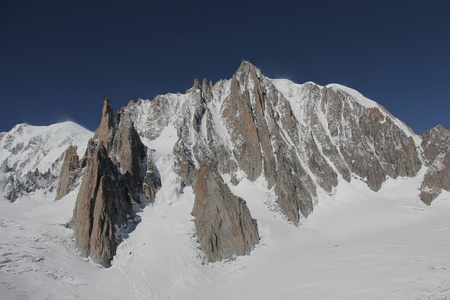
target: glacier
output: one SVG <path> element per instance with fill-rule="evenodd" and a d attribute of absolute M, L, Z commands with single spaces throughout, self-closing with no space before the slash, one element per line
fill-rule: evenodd
<path fill-rule="evenodd" d="M 381 106 L 352 89 L 336 84 L 322 86 L 309 82 L 300 85 L 284 79 L 269 79 L 246 61 L 232 78 L 214 83 L 196 81 L 186 93 L 160 95 L 152 100 L 137 100 L 122 109 L 129 114 L 161 177 L 161 185 L 154 202 L 136 213 L 142 222 L 119 243 L 111 268 L 104 268 L 85 258 L 76 250 L 73 232 L 65 226 L 71 219 L 78 192 L 78 187 L 60 200 L 54 202 L 56 181 L 67 145 L 72 144 L 78 146 L 78 154 L 81 158 L 93 133 L 71 122 L 39 127 L 22 124 L 0 135 L 1 193 L 5 195 L 8 176 L 22 183 L 14 201 L 0 201 L 0 290 L 3 299 L 90 299 L 102 297 L 136 299 L 350 299 L 444 299 L 450 296 L 450 251 L 449 234 L 450 192 L 443 190 L 428 206 L 420 199 L 420 188 L 434 161 L 425 162 L 422 151 L 423 139 Z M 260 241 L 251 254 L 211 263 L 207 261 L 198 241 L 191 211 L 195 200 L 190 170 L 180 158 L 184 154 L 196 168 L 205 159 L 215 162 L 225 183 L 234 195 L 243 198 L 258 226 Z M 294 177 L 296 187 L 310 197 L 304 209 L 287 213 L 296 202 L 285 202 L 279 199 L 289 185 L 283 183 Z M 55 175 L 42 180 L 38 188 L 26 188 L 25 176 L 37 170 Z M 246 147 L 245 135 L 258 141 L 253 153 Z M 230 110 L 231 105 L 243 99 L 241 109 Z M 408 153 L 408 163 L 403 163 L 403 153 Z M 435 161 L 442 169 L 442 158 Z M 283 158 L 288 164 L 281 170 Z"/>

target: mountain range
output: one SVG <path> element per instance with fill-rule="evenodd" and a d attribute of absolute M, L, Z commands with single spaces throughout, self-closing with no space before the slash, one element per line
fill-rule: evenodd
<path fill-rule="evenodd" d="M 279 246 L 273 242 L 283 236 L 261 215 L 274 214 L 284 230 L 302 236 L 302 226 L 318 220 L 309 221 L 309 217 L 327 201 L 340 199 L 345 186 L 363 191 L 361 198 L 369 197 L 380 198 L 387 186 L 412 182 L 403 192 L 409 195 L 401 204 L 415 205 L 420 209 L 434 209 L 434 201 L 447 198 L 450 190 L 450 131 L 439 125 L 419 136 L 380 105 L 350 88 L 337 84 L 321 86 L 311 82 L 297 84 L 285 79 L 269 79 L 249 62 L 243 61 L 231 79 L 212 82 L 194 80 L 193 86 L 184 93 L 158 95 L 152 100 L 139 100 L 121 108 L 115 113 L 110 99 L 105 100 L 98 129 L 93 133 L 72 122 L 65 122 L 41 128 L 20 123 L 9 132 L 0 134 L 0 194 L 5 200 L 3 208 L 35 201 L 50 207 L 63 206 L 65 210 L 62 224 L 74 241 L 66 243 L 80 257 L 126 274 L 136 298 L 146 299 L 150 290 L 154 298 L 166 298 L 169 287 L 161 283 L 156 287 L 146 288 L 143 282 L 153 266 L 126 270 L 125 249 L 137 246 L 132 239 L 145 229 L 157 238 L 144 241 L 128 253 L 131 258 L 136 251 L 146 256 L 146 242 L 152 243 L 154 251 L 167 251 L 177 256 L 185 250 L 195 268 L 228 262 L 232 264 L 243 255 L 253 256 L 253 252 L 266 245 L 273 250 Z M 161 226 L 173 226 L 180 225 L 176 230 L 184 237 L 183 249 L 170 249 L 169 237 L 157 234 Z M 14 270 L 12 253 L 4 252 L 0 270 Z M 181 271 L 184 284 L 195 286 L 196 276 L 186 274 L 187 267 Z M 168 224 L 152 220 L 152 215 L 161 218 L 179 218 L 179 223 Z M 169 263 L 173 270 L 164 275 L 174 274 L 182 263 Z"/>

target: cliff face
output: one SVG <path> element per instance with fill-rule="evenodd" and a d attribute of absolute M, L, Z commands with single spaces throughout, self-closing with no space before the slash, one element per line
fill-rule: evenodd
<path fill-rule="evenodd" d="M 57 191 L 55 200 L 59 200 L 66 195 L 73 189 L 75 184 L 81 175 L 81 166 L 79 158 L 77 154 L 77 147 L 71 145 L 66 151 L 64 157 L 63 163 L 61 167 L 61 170 L 58 182 Z"/>
<path fill-rule="evenodd" d="M 127 224 L 127 214 L 132 215 L 132 205 L 131 200 L 124 185 L 117 183 L 123 180 L 117 169 L 109 157 L 106 149 L 103 144 L 99 144 L 94 150 L 92 157 L 88 158 L 87 165 L 84 173 L 73 216 L 72 227 L 74 228 L 76 241 L 77 246 L 83 256 L 90 257 L 97 262 L 108 268 L 115 253 L 116 247 L 115 225 L 121 227 Z"/>
<path fill-rule="evenodd" d="M 230 80 L 222 80 L 213 85 L 205 80 L 201 83 L 196 80 L 192 88 L 184 94 L 169 94 L 157 97 L 152 101 L 141 100 L 137 103 L 130 103 L 127 108 L 139 134 L 150 140 L 158 138 L 165 127 L 174 126 L 178 133 L 178 140 L 174 147 L 176 168 L 185 185 L 192 185 L 195 170 L 201 166 L 199 162 L 205 160 L 216 166 L 219 173 L 228 173 L 238 182 L 239 172 L 243 171 L 248 179 L 254 180 L 261 176 L 267 180 L 268 188 L 274 188 L 281 209 L 294 224 L 298 224 L 301 216 L 308 216 L 318 198 L 318 192 L 332 193 L 340 178 L 350 181 L 354 178 L 363 179 L 371 189 L 377 192 L 387 177 L 415 176 L 422 165 L 420 154 L 420 138 L 400 121 L 391 115 L 381 106 L 349 88 L 334 84 L 323 87 L 312 83 L 296 84 L 286 80 L 272 80 L 266 77 L 250 63 L 244 61 Z"/>
<path fill-rule="evenodd" d="M 80 252 L 108 267 L 116 249 L 120 234 L 115 228 L 127 227 L 127 216 L 133 216 L 133 205 L 152 203 L 161 184 L 158 171 L 151 157 L 152 150 L 145 147 L 140 139 L 150 142 L 163 138 L 166 132 L 176 132 L 176 140 L 169 145 L 172 152 L 163 162 L 172 164 L 181 189 L 191 185 L 196 197 L 192 212 L 200 246 L 209 262 L 249 254 L 259 240 L 257 227 L 244 200 L 233 195 L 221 174 L 229 174 L 232 184 L 237 184 L 244 177 L 252 181 L 262 178 L 275 193 L 279 208 L 295 226 L 313 211 L 315 204 L 323 194 L 333 194 L 340 180 L 363 180 L 373 191 L 378 191 L 387 178 L 414 177 L 424 164 L 428 169 L 422 185 L 420 197 L 427 205 L 444 190 L 450 190 L 450 134 L 444 127 L 437 127 L 420 137 L 381 106 L 349 88 L 335 84 L 320 86 L 314 83 L 296 84 L 287 80 L 274 80 L 266 77 L 250 63 L 244 61 L 230 80 L 222 80 L 216 83 L 195 80 L 193 87 L 184 94 L 170 94 L 158 96 L 152 101 L 140 100 L 121 109 L 115 118 L 109 99 L 105 101 L 100 125 L 89 144 L 84 159 L 86 163 L 72 223 Z M 61 190 L 68 190 L 68 175 L 77 163 L 74 155 L 68 149 L 67 164 L 61 174 Z"/>
<path fill-rule="evenodd" d="M 420 196 L 423 202 L 429 205 L 443 190 L 450 191 L 450 131 L 441 126 L 438 126 L 424 133 L 422 137 L 423 138 L 422 143 L 423 153 L 425 164 L 429 167 L 425 175 L 423 183 L 422 183 Z"/>
<path fill-rule="evenodd" d="M 146 150 L 134 128 L 133 123 L 128 115 L 119 114 L 117 119 L 113 116 L 111 104 L 108 98 L 104 103 L 102 119 L 99 127 L 95 133 L 94 138 L 89 141 L 85 156 L 86 164 L 71 224 L 74 230 L 77 246 L 83 256 L 89 256 L 95 261 L 106 267 L 110 266 L 119 241 L 117 237 L 120 233 L 118 229 L 127 227 L 133 215 L 133 205 L 143 203 L 147 201 L 154 202 L 154 193 L 144 193 L 149 185 L 154 189 L 158 189 L 160 182 L 157 180 L 153 181 L 147 178 L 147 163 Z"/>
<path fill-rule="evenodd" d="M 230 259 L 237 255 L 248 255 L 250 252 L 259 241 L 258 232 L 256 222 L 252 218 L 245 201 L 241 198 L 234 196 L 217 171 L 208 163 L 204 160 L 196 172 L 194 181 L 195 201 L 192 213 L 197 231 L 197 235 L 202 249 L 206 256 L 208 261 L 218 261 L 224 259 Z"/>

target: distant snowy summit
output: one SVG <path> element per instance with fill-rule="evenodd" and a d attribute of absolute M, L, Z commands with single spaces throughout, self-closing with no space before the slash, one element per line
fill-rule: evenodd
<path fill-rule="evenodd" d="M 12 202 L 25 195 L 40 190 L 47 193 L 55 193 L 65 152 L 68 146 L 72 145 L 78 148 L 78 155 L 82 156 L 88 140 L 92 135 L 92 132 L 73 122 L 68 121 L 47 126 L 33 126 L 26 124 L 20 124 L 15 126 L 11 131 L 0 133 L 0 197 Z"/>
<path fill-rule="evenodd" d="M 420 199 L 428 205 L 444 190 L 450 191 L 450 132 L 441 126 L 435 128 L 419 136 L 380 105 L 350 88 L 336 84 L 321 86 L 311 82 L 297 84 L 285 79 L 269 79 L 250 63 L 244 60 L 232 78 L 214 83 L 195 80 L 193 86 L 184 93 L 160 95 L 152 100 L 140 100 L 120 109 L 115 116 L 109 100 L 105 101 L 100 125 L 94 135 L 72 123 L 63 123 L 30 131 L 26 125 L 16 127 L 10 132 L 0 134 L 1 194 L 12 202 L 28 191 L 29 182 L 36 182 L 36 187 L 53 192 L 60 173 L 64 191 L 79 190 L 78 197 L 71 226 L 76 232 L 77 245 L 83 255 L 89 256 L 104 266 L 109 266 L 121 237 L 121 231 L 140 220 L 134 216 L 139 207 L 154 202 L 163 182 L 170 182 L 171 198 L 179 198 L 186 186 L 191 186 L 195 194 L 195 202 L 192 212 L 200 246 L 208 261 L 215 261 L 249 253 L 259 241 L 257 225 L 245 200 L 232 194 L 230 188 L 245 178 L 251 181 L 259 180 L 275 192 L 277 205 L 289 221 L 298 226 L 301 217 L 307 217 L 324 195 L 332 195 L 340 181 L 364 181 L 372 191 L 378 191 L 388 178 L 415 177 L 423 167 L 427 169 L 415 201 Z M 74 149 L 64 152 L 69 145 L 77 146 L 79 159 L 75 159 Z"/>

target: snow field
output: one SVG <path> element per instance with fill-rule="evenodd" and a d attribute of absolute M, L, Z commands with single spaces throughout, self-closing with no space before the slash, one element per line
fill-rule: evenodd
<path fill-rule="evenodd" d="M 191 187 L 182 188 L 180 179 L 174 169 L 173 146 L 178 139 L 176 128 L 170 125 L 153 141 L 143 139 L 144 144 L 149 148 L 162 179 L 162 187 L 157 194 L 155 204 L 141 209 L 138 214 L 142 221 L 119 246 L 111 268 L 105 269 L 80 256 L 75 248 L 72 231 L 64 226 L 71 220 L 77 194 L 77 189 L 59 201 L 54 202 L 54 193 L 33 192 L 12 203 L 0 202 L 0 294 L 2 299 L 97 299 L 105 297 L 109 299 L 385 299 L 450 299 L 450 192 L 444 192 L 429 208 L 418 199 L 419 188 L 425 172 L 425 168 L 414 178 L 387 179 L 379 192 L 372 192 L 364 182 L 354 178 L 351 183 L 341 180 L 334 195 L 322 194 L 312 214 L 297 227 L 290 223 L 280 211 L 273 190 L 268 190 L 264 177 L 250 183 L 241 172 L 237 176 L 241 182 L 235 186 L 230 183 L 231 175 L 223 175 L 232 192 L 246 200 L 253 218 L 257 220 L 261 241 L 250 255 L 215 263 L 205 263 L 195 235 L 195 228 L 191 212 L 195 197 Z"/>
<path fill-rule="evenodd" d="M 363 182 L 354 179 L 350 184 L 342 180 L 334 196 L 323 196 L 308 219 L 302 219 L 300 227 L 291 225 L 277 208 L 273 191 L 267 190 L 263 178 L 253 183 L 243 178 L 237 186 L 229 185 L 233 193 L 245 199 L 253 217 L 257 220 L 261 241 L 251 255 L 215 263 L 205 264 L 196 240 L 193 219 L 191 212 L 195 196 L 189 186 L 174 199 L 173 189 L 180 184 L 170 176 L 172 165 L 165 163 L 171 154 L 165 153 L 160 155 L 156 163 L 163 178 L 163 187 L 158 193 L 155 205 L 144 208 L 139 214 L 142 221 L 119 246 L 111 268 L 105 269 L 79 256 L 74 247 L 72 231 L 61 225 L 70 221 L 76 197 L 76 190 L 56 203 L 51 196 L 35 194 L 12 203 L 0 203 L 0 291 L 3 299 L 97 299 L 104 296 L 113 299 L 379 299 L 447 299 L 450 295 L 450 193 L 444 193 L 429 207 L 420 202 L 417 195 L 423 171 L 414 178 L 389 179 L 378 193 L 369 190 Z"/>

